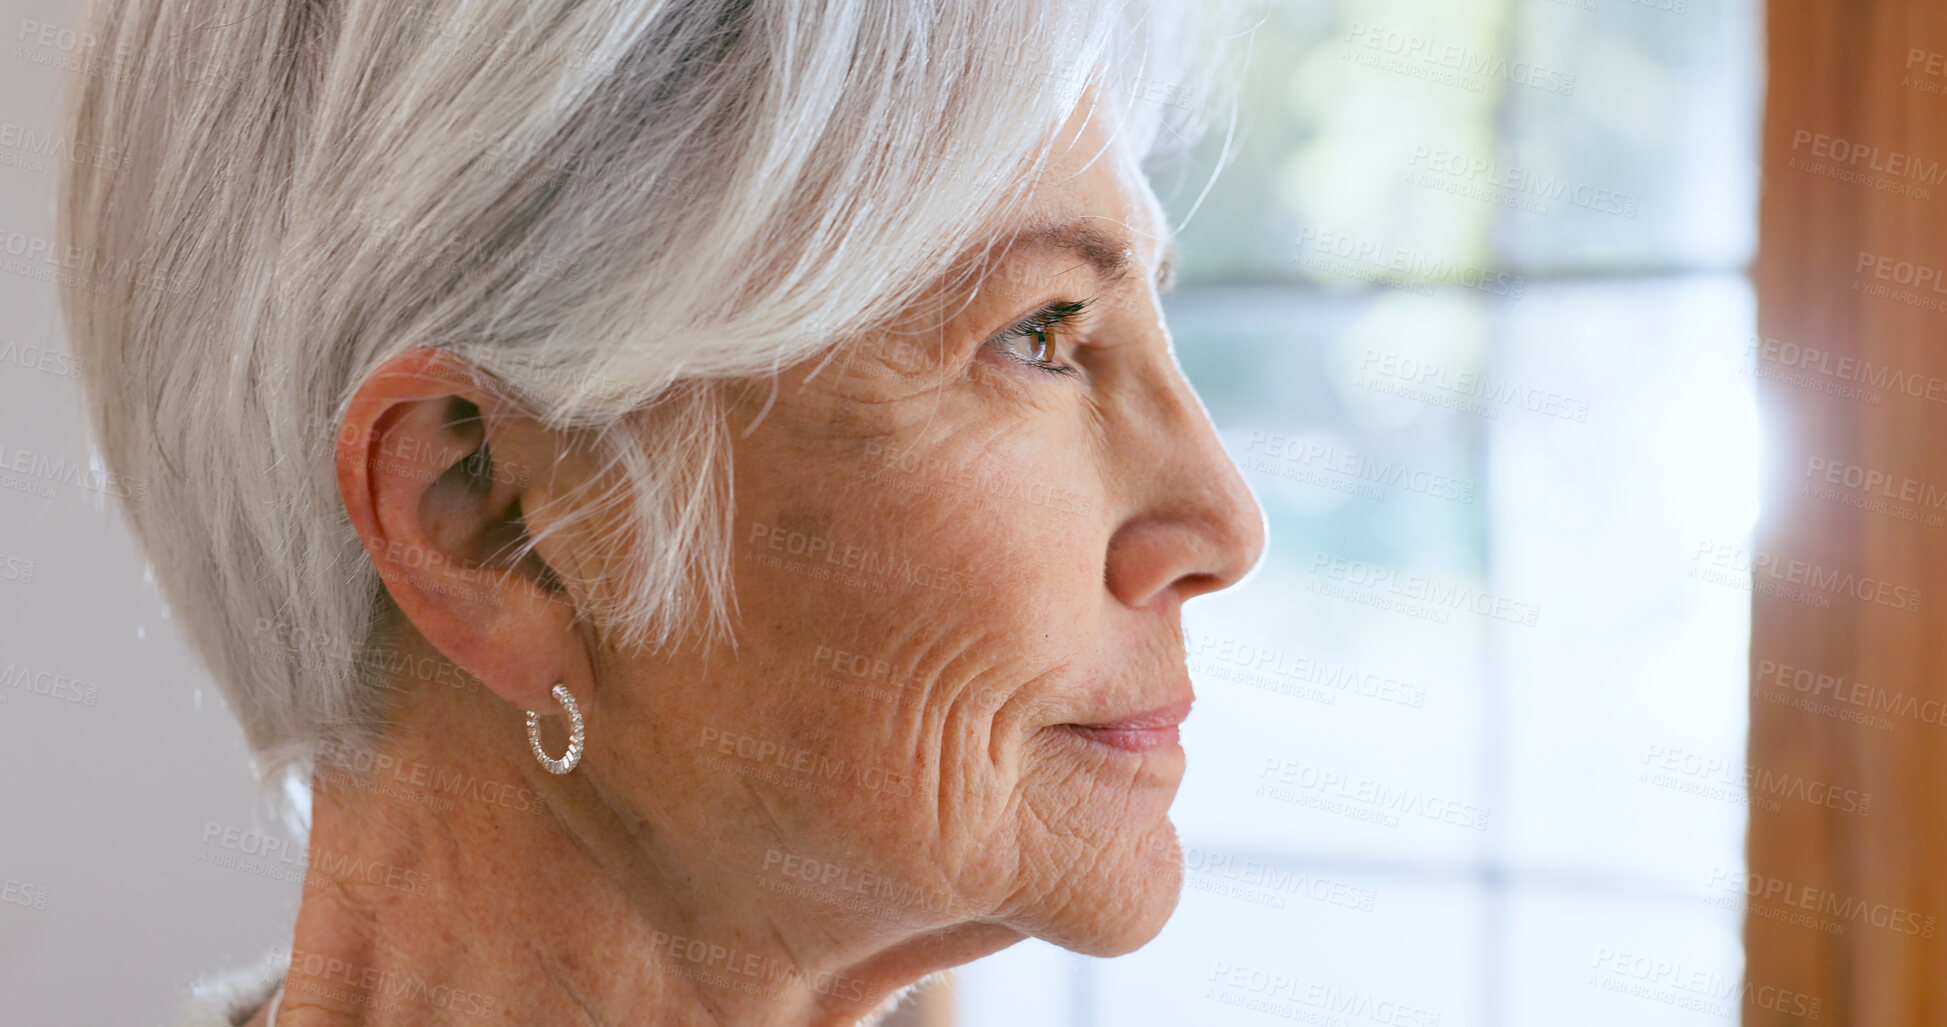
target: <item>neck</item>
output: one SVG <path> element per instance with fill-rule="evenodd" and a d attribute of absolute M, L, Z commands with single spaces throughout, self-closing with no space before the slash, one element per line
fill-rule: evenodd
<path fill-rule="evenodd" d="M 569 776 L 548 775 L 528 754 L 519 716 L 483 689 L 463 695 L 442 687 L 435 696 L 409 699 L 378 749 L 357 758 L 362 777 L 321 760 L 314 780 L 309 873 L 296 925 L 279 1027 L 490 1021 L 561 1024 L 846 1025 L 872 1022 L 897 994 L 926 975 L 1004 947 L 1022 937 L 1010 928 L 976 922 L 908 930 L 811 914 L 723 868 L 704 838 L 690 849 L 662 832 L 652 816 L 622 810 L 588 760 Z"/>

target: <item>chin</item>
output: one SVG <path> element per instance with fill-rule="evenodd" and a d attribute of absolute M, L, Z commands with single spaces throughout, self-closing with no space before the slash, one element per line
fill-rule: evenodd
<path fill-rule="evenodd" d="M 1183 878 L 1182 852 L 1173 825 L 1165 818 L 1145 834 L 1131 836 L 1126 846 L 1095 863 L 1085 880 L 1072 881 L 1064 893 L 1072 898 L 1047 930 L 1034 932 L 1043 940 L 1083 955 L 1103 958 L 1123 955 L 1142 947 L 1158 935 L 1178 906 Z"/>

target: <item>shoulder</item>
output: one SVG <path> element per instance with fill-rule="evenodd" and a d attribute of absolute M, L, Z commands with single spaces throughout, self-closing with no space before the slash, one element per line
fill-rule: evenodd
<path fill-rule="evenodd" d="M 246 1019 L 273 994 L 288 972 L 290 958 L 288 949 L 274 948 L 261 958 L 238 968 L 206 974 L 190 986 L 190 998 L 178 1009 L 169 1027 L 235 1027 Z"/>

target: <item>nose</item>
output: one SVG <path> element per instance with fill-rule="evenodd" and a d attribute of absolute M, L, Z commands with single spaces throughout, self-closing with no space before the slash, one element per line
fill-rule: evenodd
<path fill-rule="evenodd" d="M 1210 417 L 1168 350 L 1148 374 L 1116 444 L 1113 465 L 1125 514 L 1110 538 L 1105 581 L 1112 594 L 1129 607 L 1142 608 L 1169 594 L 1176 603 L 1235 585 L 1262 558 L 1266 537 L 1262 510 L 1220 442 Z"/>

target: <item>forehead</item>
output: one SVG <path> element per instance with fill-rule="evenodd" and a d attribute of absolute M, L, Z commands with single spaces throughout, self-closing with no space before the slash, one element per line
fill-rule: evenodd
<path fill-rule="evenodd" d="M 1055 145 L 1045 174 L 1037 182 L 1026 219 L 1031 225 L 1081 221 L 1093 222 L 1098 229 L 1126 237 L 1139 258 L 1151 266 L 1167 240 L 1167 228 L 1160 207 L 1136 156 L 1116 128 L 1111 106 L 1094 104 L 1086 97 L 1055 135 Z"/>
<path fill-rule="evenodd" d="M 1162 284 L 1168 278 L 1173 246 L 1161 209 L 1136 159 L 1115 135 L 1108 107 L 1091 110 L 1085 102 L 1055 136 L 1053 149 L 1025 204 L 993 232 L 980 263 L 990 268 L 1009 259 L 1051 255 L 1091 268 L 1104 283 L 1127 284 L 1152 275 Z"/>

